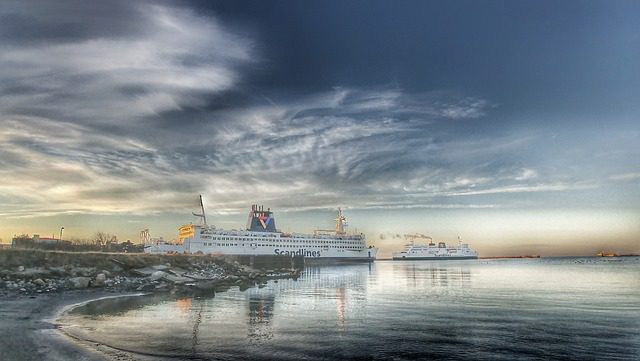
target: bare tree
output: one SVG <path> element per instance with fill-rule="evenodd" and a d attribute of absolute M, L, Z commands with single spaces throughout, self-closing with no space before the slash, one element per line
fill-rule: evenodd
<path fill-rule="evenodd" d="M 102 247 L 108 244 L 112 237 L 110 234 L 100 231 L 94 235 L 93 239 L 95 244 L 98 246 Z"/>

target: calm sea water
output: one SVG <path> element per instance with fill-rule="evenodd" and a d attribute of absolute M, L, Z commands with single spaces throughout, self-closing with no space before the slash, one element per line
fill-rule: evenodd
<path fill-rule="evenodd" d="M 545 258 L 526 260 L 491 260 L 435 262 L 423 261 L 396 262 L 382 261 L 372 264 L 308 267 L 300 279 L 271 282 L 265 287 L 241 291 L 234 289 L 203 299 L 171 299 L 159 297 L 135 297 L 97 301 L 78 309 L 64 318 L 65 329 L 79 336 L 119 348 L 169 359 L 208 359 L 253 360 L 272 359 L 295 360 L 370 359 L 412 360 L 417 359 L 518 360 L 536 359 L 611 360 L 640 360 L 640 258 Z"/>

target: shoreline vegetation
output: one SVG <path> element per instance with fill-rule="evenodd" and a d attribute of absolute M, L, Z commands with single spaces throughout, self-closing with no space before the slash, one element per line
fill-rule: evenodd
<path fill-rule="evenodd" d="M 169 297 L 211 297 L 234 286 L 244 289 L 251 287 L 263 287 L 268 280 L 299 277 L 303 264 L 296 258 L 274 257 L 261 258 L 245 257 L 183 255 L 159 255 L 92 252 L 59 252 L 17 249 L 0 249 L 0 349 L 6 350 L 2 358 L 6 360 L 133 360 L 139 357 L 101 345 L 93 344 L 76 339 L 61 331 L 57 321 L 63 310 L 81 303 L 107 297 L 131 296 L 138 294 L 155 294 Z"/>

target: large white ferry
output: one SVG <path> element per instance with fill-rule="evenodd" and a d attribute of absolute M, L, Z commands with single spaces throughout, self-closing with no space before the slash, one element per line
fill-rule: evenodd
<path fill-rule="evenodd" d="M 306 259 L 315 259 L 345 261 L 373 261 L 376 257 L 378 249 L 372 246 L 366 246 L 364 234 L 350 234 L 346 232 L 346 219 L 339 208 L 335 230 L 316 230 L 313 234 L 287 233 L 277 230 L 273 213 L 269 208 L 265 209 L 261 206 L 253 205 L 249 213 L 247 226 L 246 230 L 223 230 L 207 224 L 201 196 L 200 198 L 201 214 L 193 214 L 201 219 L 201 224 L 188 224 L 180 227 L 178 241 L 174 243 L 166 242 L 162 240 L 151 240 L 148 234 L 143 235 L 145 246 L 144 253 L 179 253 L 196 254 L 253 256 L 266 255 L 278 255 L 286 257 L 302 256 Z"/>
<path fill-rule="evenodd" d="M 401 252 L 396 252 L 392 254 L 393 260 L 451 260 L 474 259 L 478 259 L 478 254 L 470 248 L 468 244 L 463 244 L 459 237 L 457 247 L 448 245 L 444 242 L 434 243 L 432 237 L 421 235 L 411 235 L 407 237 L 411 240 L 410 241 Z M 416 239 L 430 240 L 428 243 L 418 244 L 414 243 Z"/>

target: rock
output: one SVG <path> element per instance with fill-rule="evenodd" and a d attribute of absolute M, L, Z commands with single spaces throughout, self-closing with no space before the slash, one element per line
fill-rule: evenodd
<path fill-rule="evenodd" d="M 163 282 L 155 286 L 155 289 L 159 291 L 167 291 L 169 290 L 169 286 L 168 284 Z"/>
<path fill-rule="evenodd" d="M 47 285 L 46 284 L 42 279 L 38 278 L 31 282 L 35 285 L 39 287 L 43 287 Z"/>
<path fill-rule="evenodd" d="M 24 266 L 20 266 L 17 268 L 18 272 L 22 272 L 26 269 L 25 268 Z"/>
<path fill-rule="evenodd" d="M 93 286 L 97 287 L 101 287 L 105 285 L 106 277 L 107 276 L 103 273 L 99 273 L 96 277 L 92 284 Z"/>
<path fill-rule="evenodd" d="M 142 267 L 144 268 L 140 268 L 132 269 L 131 272 L 137 275 L 144 276 L 149 276 L 158 271 L 152 267 Z"/>
<path fill-rule="evenodd" d="M 90 277 L 94 274 L 96 273 L 96 269 L 92 267 L 75 267 L 71 273 L 78 276 L 85 277 Z"/>
<path fill-rule="evenodd" d="M 240 291 L 244 291 L 248 289 L 250 286 L 250 284 L 244 283 L 243 283 L 239 285 L 239 289 Z"/>
<path fill-rule="evenodd" d="M 177 284 L 183 284 L 185 283 L 194 281 L 194 278 L 182 276 L 176 276 L 168 274 L 165 274 L 163 277 L 164 280 Z"/>
<path fill-rule="evenodd" d="M 173 268 L 167 270 L 168 273 L 178 276 L 181 276 L 189 272 L 181 268 L 177 267 L 173 267 Z"/>
<path fill-rule="evenodd" d="M 214 281 L 199 281 L 201 282 L 197 282 L 194 286 L 194 288 L 202 291 L 209 290 L 213 291 L 216 286 L 216 282 Z"/>
<path fill-rule="evenodd" d="M 154 280 L 159 280 L 167 276 L 167 273 L 163 271 L 159 270 L 154 272 L 150 275 L 150 279 L 156 281 Z"/>
<path fill-rule="evenodd" d="M 77 289 L 86 288 L 88 287 L 91 280 L 91 278 L 87 277 L 73 277 L 68 280 L 71 287 Z"/>
<path fill-rule="evenodd" d="M 102 270 L 101 273 L 105 275 L 107 278 L 112 276 L 111 272 L 110 272 L 106 270 Z"/>
<path fill-rule="evenodd" d="M 170 268 L 170 266 L 164 265 L 155 265 L 150 267 L 154 269 L 155 270 L 160 271 L 164 271 Z"/>
<path fill-rule="evenodd" d="M 150 291 L 155 289 L 155 285 L 151 284 L 145 284 L 136 288 L 137 291 Z"/>

